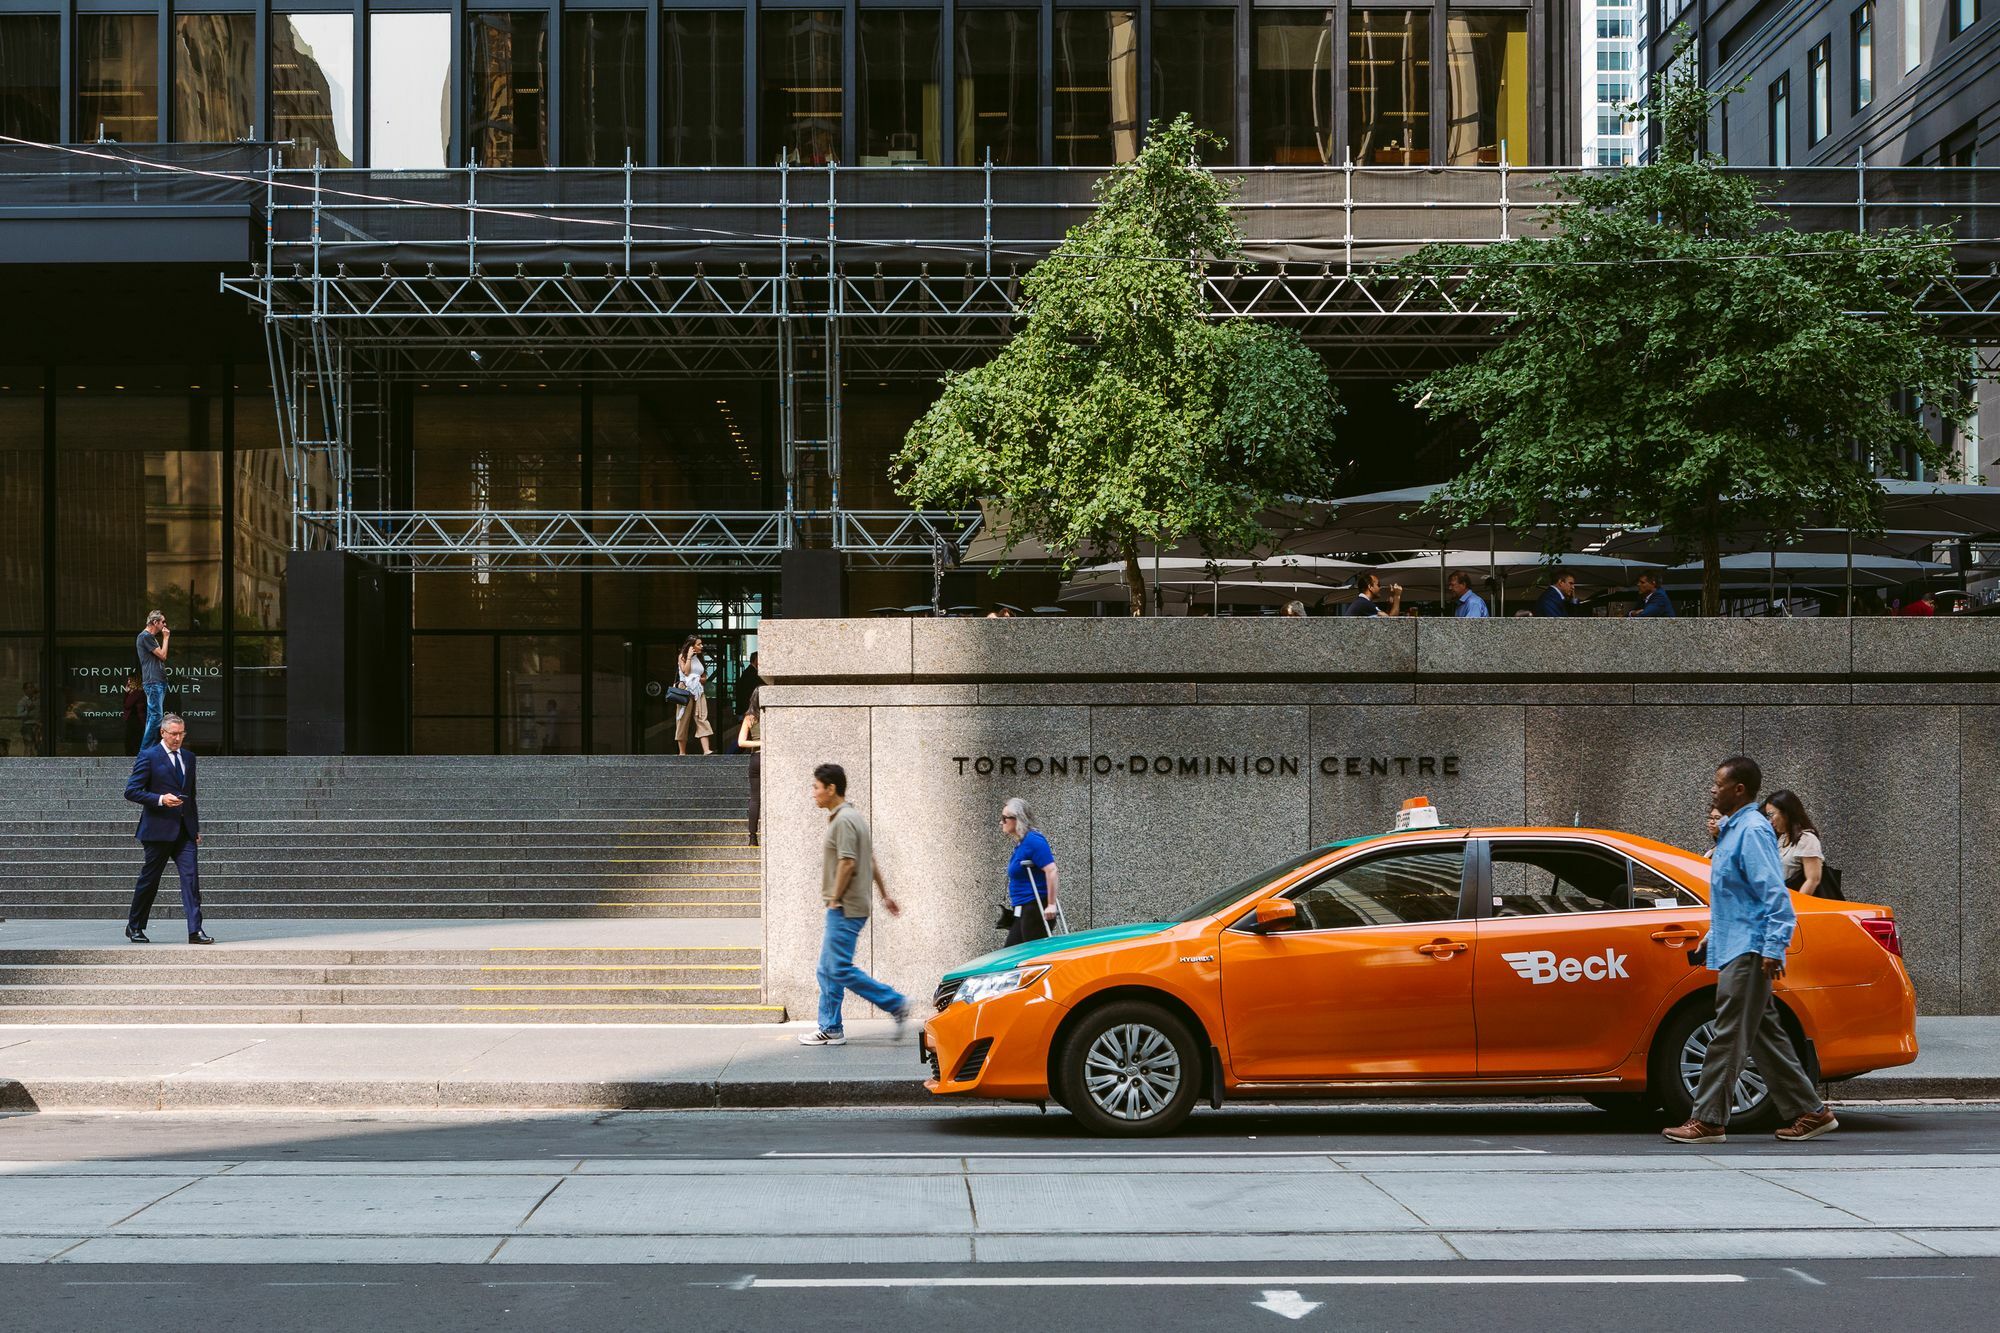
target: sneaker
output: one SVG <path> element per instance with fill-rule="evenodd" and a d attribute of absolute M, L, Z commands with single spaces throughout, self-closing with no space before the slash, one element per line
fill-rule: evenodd
<path fill-rule="evenodd" d="M 1726 1128 L 1692 1118 L 1684 1124 L 1663 1130 L 1663 1137 L 1672 1143 L 1694 1145 L 1726 1142 Z"/>
<path fill-rule="evenodd" d="M 907 1003 L 905 1006 L 891 1015 L 894 1021 L 893 1040 L 900 1041 L 906 1036 L 910 1020 L 910 1008 Z"/>
<path fill-rule="evenodd" d="M 830 1047 L 846 1045 L 846 1038 L 843 1032 L 822 1029 L 800 1035 L 798 1040 L 801 1045 L 812 1047 Z"/>
<path fill-rule="evenodd" d="M 1774 1137 L 1781 1141 L 1792 1142 L 1806 1141 L 1838 1128 L 1837 1119 L 1829 1107 L 1823 1106 L 1817 1110 L 1802 1115 L 1789 1125 L 1776 1130 Z"/>

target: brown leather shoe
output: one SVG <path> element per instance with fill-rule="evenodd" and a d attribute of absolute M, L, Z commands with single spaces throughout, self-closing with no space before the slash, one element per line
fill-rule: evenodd
<path fill-rule="evenodd" d="M 1726 1128 L 1692 1118 L 1684 1124 L 1663 1130 L 1663 1137 L 1673 1143 L 1693 1145 L 1726 1142 Z"/>
<path fill-rule="evenodd" d="M 1837 1128 L 1838 1122 L 1830 1107 L 1823 1106 L 1818 1110 L 1804 1114 L 1789 1125 L 1776 1130 L 1775 1137 L 1779 1140 L 1789 1142 L 1800 1142 L 1812 1139 Z"/>

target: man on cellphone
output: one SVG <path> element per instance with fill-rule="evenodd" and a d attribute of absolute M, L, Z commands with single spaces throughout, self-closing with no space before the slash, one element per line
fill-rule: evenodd
<path fill-rule="evenodd" d="M 145 627 L 137 636 L 136 649 L 146 713 L 145 727 L 139 748 L 141 752 L 153 746 L 160 738 L 162 722 L 165 713 L 166 669 L 171 631 L 163 611 L 153 610 L 148 616 Z"/>

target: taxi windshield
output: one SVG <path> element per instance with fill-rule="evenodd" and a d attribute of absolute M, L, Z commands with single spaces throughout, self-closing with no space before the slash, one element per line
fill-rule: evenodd
<path fill-rule="evenodd" d="M 1214 914 L 1256 890 L 1322 856 L 1335 849 L 1327 845 L 1309 850 L 1276 867 L 1259 872 L 1233 885 L 1201 899 L 1175 921 L 1189 922 Z"/>

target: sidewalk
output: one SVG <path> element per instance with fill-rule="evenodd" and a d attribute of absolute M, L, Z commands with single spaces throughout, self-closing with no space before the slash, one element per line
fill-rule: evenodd
<path fill-rule="evenodd" d="M 809 1026 L 531 1025 L 0 1026 L 0 1110 L 264 1108 L 400 1108 L 653 1109 L 794 1107 L 928 1103 L 914 1030 L 898 1043 L 887 1020 L 850 1022 L 848 1046 L 827 1050 L 801 1048 L 795 1038 Z M 1836 1100 L 2000 1097 L 2000 1016 L 1919 1019 L 1919 1037 L 1925 1053 L 1915 1064 L 1836 1085 Z"/>

